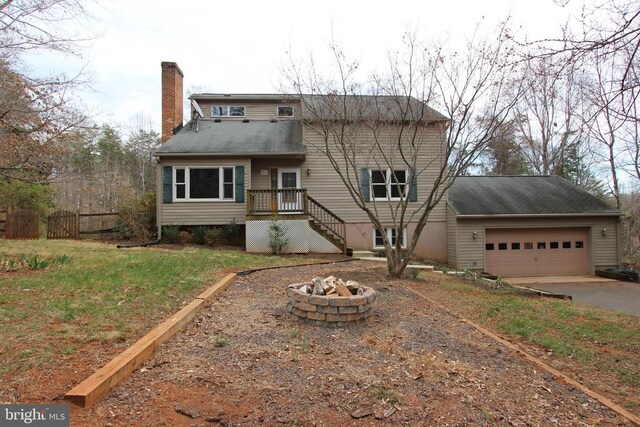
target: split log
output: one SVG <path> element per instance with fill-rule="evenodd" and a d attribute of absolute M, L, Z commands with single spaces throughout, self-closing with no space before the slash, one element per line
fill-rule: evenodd
<path fill-rule="evenodd" d="M 347 288 L 353 291 L 358 290 L 356 289 L 360 288 L 360 284 L 357 282 L 352 280 L 348 280 L 346 283 Z"/>
<path fill-rule="evenodd" d="M 313 288 L 312 295 L 325 295 L 324 282 L 322 278 L 318 277 L 317 277 L 313 279 Z"/>
<path fill-rule="evenodd" d="M 324 279 L 324 281 L 325 283 L 331 286 L 335 287 L 336 285 L 336 278 L 333 276 L 329 276 Z"/>
<path fill-rule="evenodd" d="M 341 296 L 351 296 L 353 295 L 349 289 L 343 284 L 338 284 L 335 289 L 336 289 L 336 292 Z"/>

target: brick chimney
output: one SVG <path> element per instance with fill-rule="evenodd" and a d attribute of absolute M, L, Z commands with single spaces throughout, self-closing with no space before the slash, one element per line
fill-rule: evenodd
<path fill-rule="evenodd" d="M 162 74 L 161 90 L 162 94 L 162 143 L 164 143 L 176 132 L 183 126 L 183 72 L 175 62 L 161 62 Z"/>

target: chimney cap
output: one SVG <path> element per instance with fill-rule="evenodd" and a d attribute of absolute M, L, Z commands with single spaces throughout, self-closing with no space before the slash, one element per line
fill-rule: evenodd
<path fill-rule="evenodd" d="M 176 62 L 164 61 L 162 62 L 161 63 L 161 67 L 164 68 L 175 68 L 182 78 L 183 76 L 184 78 L 184 74 Z"/>

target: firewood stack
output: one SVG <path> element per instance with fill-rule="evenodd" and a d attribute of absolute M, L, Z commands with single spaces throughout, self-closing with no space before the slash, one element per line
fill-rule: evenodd
<path fill-rule="evenodd" d="M 300 289 L 300 291 L 311 295 L 344 296 L 362 295 L 364 291 L 358 282 L 351 280 L 347 280 L 345 283 L 342 279 L 338 279 L 333 276 L 329 276 L 325 278 L 316 277 L 309 283 L 304 284 Z"/>

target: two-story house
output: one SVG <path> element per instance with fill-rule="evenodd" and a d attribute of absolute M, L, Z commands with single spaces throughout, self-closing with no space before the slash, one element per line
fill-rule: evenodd
<path fill-rule="evenodd" d="M 174 62 L 162 62 L 162 146 L 156 153 L 159 161 L 158 174 L 157 219 L 159 228 L 164 225 L 224 225 L 233 220 L 245 227 L 246 249 L 250 252 L 269 252 L 269 224 L 275 215 L 286 228 L 289 240 L 288 251 L 298 253 L 314 252 L 341 253 L 348 247 L 364 250 L 383 249 L 382 237 L 363 210 L 358 207 L 322 149 L 321 136 L 306 124 L 303 104 L 298 96 L 279 94 L 194 94 L 190 96 L 191 119 L 183 125 L 183 73 Z M 591 272 L 598 266 L 618 264 L 617 223 L 620 212 L 558 177 L 469 177 L 452 187 L 448 202 L 446 197 L 432 210 L 414 253 L 432 260 L 451 263 L 459 268 L 492 269 L 498 274 L 543 274 L 553 264 L 561 272 L 564 259 L 574 265 L 570 273 Z M 443 144 L 447 118 L 431 109 L 423 121 L 419 142 L 418 169 L 427 171 L 419 176 L 408 197 L 407 209 L 417 209 L 429 194 L 433 177 L 429 171 Z M 399 196 L 409 176 L 402 168 L 391 170 L 373 160 L 358 157 L 353 160 L 361 175 L 362 192 L 370 203 Z M 401 237 L 405 243 L 412 237 L 416 224 L 409 222 L 399 237 L 391 227 L 384 231 L 392 242 Z M 383 224 L 393 222 L 391 209 L 381 209 L 379 214 Z M 368 143 L 363 131 L 363 144 Z"/>

